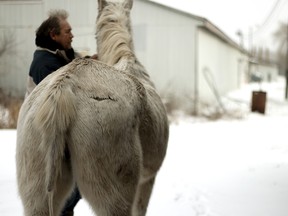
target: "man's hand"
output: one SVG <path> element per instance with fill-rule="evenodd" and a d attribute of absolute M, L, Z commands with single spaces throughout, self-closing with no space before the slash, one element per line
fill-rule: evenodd
<path fill-rule="evenodd" d="M 95 60 L 98 60 L 98 54 L 95 54 L 90 57 L 91 58 Z"/>

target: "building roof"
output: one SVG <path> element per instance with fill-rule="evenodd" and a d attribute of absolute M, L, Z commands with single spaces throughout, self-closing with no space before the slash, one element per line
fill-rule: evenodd
<path fill-rule="evenodd" d="M 207 19 L 203 17 L 195 15 L 186 11 L 185 11 L 171 7 L 162 3 L 155 2 L 150 0 L 137 0 L 139 1 L 146 2 L 157 6 L 166 8 L 166 9 L 174 12 L 180 14 L 184 15 L 182 16 L 187 16 L 193 19 L 198 20 L 201 24 L 200 26 L 205 29 L 207 30 L 225 42 L 229 44 L 239 50 L 243 52 L 246 52 L 245 49 L 238 44 L 220 29 L 215 25 Z"/>

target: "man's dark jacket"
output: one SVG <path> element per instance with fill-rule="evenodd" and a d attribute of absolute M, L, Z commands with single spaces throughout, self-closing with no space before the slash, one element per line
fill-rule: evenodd
<path fill-rule="evenodd" d="M 60 44 L 59 44 L 54 41 L 49 37 L 41 37 L 37 36 L 35 42 L 38 47 L 36 51 L 34 53 L 33 60 L 30 67 L 29 75 L 33 80 L 36 85 L 37 85 L 47 76 L 61 67 L 67 64 L 75 58 L 74 54 L 74 50 L 72 49 L 64 51 Z"/>

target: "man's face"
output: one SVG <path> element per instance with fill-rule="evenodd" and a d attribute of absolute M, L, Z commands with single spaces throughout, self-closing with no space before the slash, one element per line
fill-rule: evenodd
<path fill-rule="evenodd" d="M 61 44 L 65 51 L 66 50 L 72 48 L 71 42 L 72 44 L 72 38 L 74 37 L 72 33 L 72 29 L 70 25 L 67 21 L 68 20 L 61 20 L 60 23 L 60 34 L 54 34 L 51 36 L 53 40 L 60 44 Z"/>

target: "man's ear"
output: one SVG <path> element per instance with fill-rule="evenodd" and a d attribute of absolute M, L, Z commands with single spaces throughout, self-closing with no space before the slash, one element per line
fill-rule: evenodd
<path fill-rule="evenodd" d="M 51 39 L 54 40 L 56 39 L 56 34 L 54 29 L 52 29 L 49 34 Z"/>

